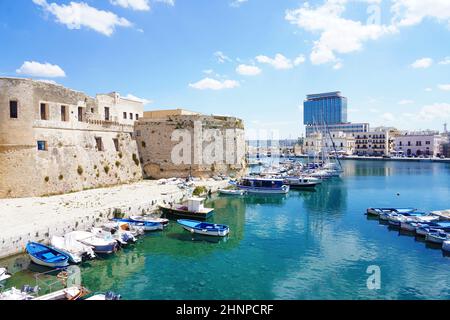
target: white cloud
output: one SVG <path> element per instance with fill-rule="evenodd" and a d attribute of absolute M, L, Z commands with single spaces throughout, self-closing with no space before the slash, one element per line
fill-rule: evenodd
<path fill-rule="evenodd" d="M 425 88 L 425 91 L 428 92 L 430 92 L 434 89 L 427 87 L 429 88 Z"/>
<path fill-rule="evenodd" d="M 25 61 L 20 68 L 16 70 L 16 73 L 19 74 L 31 76 L 36 77 L 45 77 L 49 78 L 64 77 L 66 76 L 64 70 L 57 65 L 53 65 L 49 63 L 41 63 L 33 61 Z"/>
<path fill-rule="evenodd" d="M 424 106 L 420 111 L 418 115 L 418 119 L 420 120 L 427 121 L 440 120 L 449 121 L 450 119 L 450 104 L 446 103 L 435 103 L 435 104 Z"/>
<path fill-rule="evenodd" d="M 446 57 L 446 58 L 438 63 L 441 65 L 450 65 L 450 57 Z"/>
<path fill-rule="evenodd" d="M 114 5 L 123 7 L 124 8 L 129 8 L 136 11 L 149 11 L 150 9 L 150 5 L 148 0 L 110 0 L 110 3 Z"/>
<path fill-rule="evenodd" d="M 55 3 L 49 3 L 45 0 L 33 0 L 34 3 L 42 7 L 46 11 L 52 14 L 56 17 L 56 21 L 67 26 L 70 29 L 81 29 L 82 26 L 96 31 L 107 36 L 111 36 L 114 32 L 116 27 L 120 26 L 123 27 L 130 27 L 132 24 L 124 18 L 122 18 L 111 12 L 96 9 L 83 2 L 71 2 L 67 5 L 63 4 L 59 5 Z"/>
<path fill-rule="evenodd" d="M 215 72 L 211 69 L 205 69 L 207 70 L 203 70 L 203 73 L 207 74 L 211 74 Z"/>
<path fill-rule="evenodd" d="M 249 0 L 235 0 L 231 2 L 230 5 L 232 7 L 239 7 L 244 3 L 248 1 Z"/>
<path fill-rule="evenodd" d="M 222 52 L 220 51 L 218 51 L 214 53 L 214 55 L 217 59 L 219 63 L 231 62 L 232 60 Z"/>
<path fill-rule="evenodd" d="M 268 64 L 272 66 L 276 69 L 282 70 L 285 69 L 291 69 L 293 66 L 292 61 L 281 54 L 279 54 L 279 53 L 275 55 L 275 58 L 272 58 L 262 55 L 257 56 L 256 59 L 259 63 L 263 63 Z"/>
<path fill-rule="evenodd" d="M 421 68 L 423 69 L 431 67 L 431 66 L 433 63 L 433 59 L 429 58 L 423 58 L 417 60 L 411 64 L 411 67 L 417 69 Z"/>
<path fill-rule="evenodd" d="M 337 62 L 333 67 L 333 69 L 338 70 L 340 70 L 343 66 L 342 62 Z"/>
<path fill-rule="evenodd" d="M 304 63 L 306 60 L 304 55 L 302 55 L 298 56 L 296 59 L 295 57 L 294 64 L 296 66 L 297 66 Z"/>
<path fill-rule="evenodd" d="M 236 69 L 236 72 L 239 74 L 249 76 L 255 76 L 261 74 L 262 70 L 258 67 L 256 66 L 240 64 Z"/>
<path fill-rule="evenodd" d="M 450 91 L 450 84 L 440 84 L 439 86 L 438 84 L 438 88 L 441 90 L 446 91 Z"/>
<path fill-rule="evenodd" d="M 393 19 L 393 23 L 399 26 L 412 26 L 421 23 L 426 18 L 433 18 L 441 22 L 447 23 L 450 27 L 450 1 L 446 0 L 392 0 L 393 2 L 391 9 L 394 15 Z"/>
<path fill-rule="evenodd" d="M 203 90 L 209 89 L 212 90 L 217 90 L 230 89 L 235 88 L 240 86 L 239 82 L 234 80 L 228 80 L 220 81 L 215 79 L 209 78 L 205 78 L 195 83 L 189 84 L 189 87 L 196 89 Z"/>
<path fill-rule="evenodd" d="M 349 53 L 361 50 L 364 42 L 371 40 L 376 40 L 384 35 L 393 33 L 397 31 L 396 27 L 377 24 L 364 24 L 358 21 L 343 18 L 342 16 L 345 11 L 345 6 L 349 0 L 327 0 L 323 5 L 313 8 L 306 2 L 300 7 L 286 12 L 285 19 L 291 23 L 306 31 L 320 33 L 319 39 L 315 41 L 312 51 L 310 55 L 310 59 L 313 64 L 322 64 L 337 61 L 336 53 L 343 54 Z M 365 2 L 375 2 L 367 0 Z"/>
<path fill-rule="evenodd" d="M 168 5 L 173 6 L 175 5 L 175 0 L 155 0 L 153 1 L 164 3 Z"/>
<path fill-rule="evenodd" d="M 412 100 L 405 99 L 401 100 L 397 103 L 400 105 L 405 105 L 412 104 L 415 102 Z"/>
<path fill-rule="evenodd" d="M 153 102 L 154 101 L 150 100 L 144 98 L 140 98 L 134 95 L 130 94 L 129 94 L 124 97 L 124 98 L 135 101 L 141 102 L 145 105 L 153 103 Z"/>

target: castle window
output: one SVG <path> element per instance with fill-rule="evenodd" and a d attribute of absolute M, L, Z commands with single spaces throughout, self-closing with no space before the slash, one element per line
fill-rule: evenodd
<path fill-rule="evenodd" d="M 18 102 L 16 101 L 10 101 L 10 118 L 14 118 L 17 119 L 18 117 Z"/>
<path fill-rule="evenodd" d="M 68 121 L 67 106 L 62 105 L 61 108 L 61 121 L 65 122 Z"/>
<path fill-rule="evenodd" d="M 94 113 L 95 112 L 94 108 L 91 108 L 91 113 Z"/>
<path fill-rule="evenodd" d="M 40 116 L 41 120 L 48 120 L 48 105 L 44 103 L 41 103 L 40 106 Z"/>
<path fill-rule="evenodd" d="M 95 137 L 96 143 L 97 151 L 104 151 L 102 140 L 102 138 L 100 137 Z"/>
<path fill-rule="evenodd" d="M 136 114 L 136 118 L 134 119 L 139 120 L 139 116 L 140 115 Z"/>
<path fill-rule="evenodd" d="M 83 121 L 83 109 L 82 107 L 78 107 L 78 121 L 81 122 Z"/>
<path fill-rule="evenodd" d="M 134 114 L 130 113 L 130 119 L 133 120 L 133 115 Z"/>
<path fill-rule="evenodd" d="M 117 152 L 121 151 L 119 149 L 119 140 L 116 138 L 113 139 L 113 140 L 116 152 Z"/>
<path fill-rule="evenodd" d="M 110 111 L 109 107 L 106 107 L 104 108 L 105 112 L 105 121 L 109 121 L 110 119 Z"/>
<path fill-rule="evenodd" d="M 127 119 L 127 113 L 125 112 L 123 112 L 123 119 Z"/>
<path fill-rule="evenodd" d="M 37 141 L 37 147 L 39 151 L 46 151 L 47 149 L 47 142 L 45 141 L 39 140 L 41 141 Z"/>

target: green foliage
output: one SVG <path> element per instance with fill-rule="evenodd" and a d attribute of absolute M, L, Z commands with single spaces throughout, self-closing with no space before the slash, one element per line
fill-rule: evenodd
<path fill-rule="evenodd" d="M 198 186 L 194 189 L 193 194 L 193 196 L 199 196 L 203 195 L 207 193 L 207 188 L 204 186 Z"/>

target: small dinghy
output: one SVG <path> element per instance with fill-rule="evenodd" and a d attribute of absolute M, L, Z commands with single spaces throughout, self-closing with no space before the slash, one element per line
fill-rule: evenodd
<path fill-rule="evenodd" d="M 386 215 L 389 214 L 393 213 L 400 214 L 404 214 L 414 212 L 418 210 L 414 208 L 368 208 L 367 210 L 367 214 L 371 215 L 380 216 L 380 219 L 382 214 Z M 382 220 L 386 220 L 388 219 L 384 219 Z"/>
<path fill-rule="evenodd" d="M 245 194 L 246 192 L 245 190 L 227 189 L 220 189 L 218 190 L 220 194 L 224 195 L 241 196 Z"/>
<path fill-rule="evenodd" d="M 448 234 L 445 232 L 441 230 L 437 230 L 437 231 L 427 233 L 426 237 L 426 241 L 433 243 L 440 244 L 449 239 Z"/>
<path fill-rule="evenodd" d="M 6 268 L 0 268 L 0 283 L 6 280 L 12 276 L 8 273 Z"/>
<path fill-rule="evenodd" d="M 106 240 L 98 237 L 94 234 L 90 232 L 84 231 L 73 231 L 68 234 L 81 243 L 92 247 L 95 253 L 100 253 L 109 254 L 117 251 L 118 246 L 116 240 Z"/>
<path fill-rule="evenodd" d="M 51 239 L 51 245 L 55 248 L 65 253 L 69 256 L 70 262 L 77 264 L 81 262 L 86 259 L 95 259 L 95 254 L 93 250 L 90 246 L 85 245 L 76 240 L 73 235 L 66 235 L 65 237 L 53 236 Z"/>
<path fill-rule="evenodd" d="M 201 234 L 201 235 L 218 236 L 223 237 L 229 234 L 229 227 L 226 225 L 216 224 L 204 222 L 201 222 L 193 220 L 187 220 L 181 219 L 176 221 L 185 229 L 186 230 L 192 233 Z"/>
<path fill-rule="evenodd" d="M 160 223 L 164 226 L 167 226 L 169 222 L 169 220 L 164 218 L 160 218 L 149 216 L 139 216 L 133 215 L 128 218 L 130 219 L 137 222 L 142 221 L 146 221 L 156 223 Z"/>
<path fill-rule="evenodd" d="M 113 219 L 113 221 L 120 222 L 124 222 L 129 224 L 129 225 L 138 227 L 143 228 L 144 231 L 151 231 L 162 230 L 164 229 L 164 225 L 162 223 L 158 222 L 151 222 L 142 220 L 122 219 Z"/>
<path fill-rule="evenodd" d="M 66 300 L 70 301 L 74 300 L 78 300 L 87 294 L 88 292 L 84 287 L 78 286 L 72 286 L 74 287 L 65 288 L 45 295 L 34 298 L 31 300 L 48 300 L 52 301 L 57 300 Z"/>
<path fill-rule="evenodd" d="M 26 250 L 30 257 L 33 262 L 39 265 L 45 266 L 53 268 L 61 268 L 69 266 L 69 256 L 65 253 L 57 249 L 39 243 L 33 242 L 29 242 L 26 246 Z"/>

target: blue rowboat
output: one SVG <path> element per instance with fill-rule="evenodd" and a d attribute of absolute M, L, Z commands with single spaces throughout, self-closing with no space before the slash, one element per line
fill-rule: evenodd
<path fill-rule="evenodd" d="M 164 227 L 163 223 L 159 222 L 152 222 L 143 220 L 123 219 L 113 219 L 113 221 L 122 222 L 128 223 L 130 225 L 142 228 L 145 231 L 149 231 L 162 230 L 165 228 Z"/>
<path fill-rule="evenodd" d="M 400 214 L 406 214 L 411 213 L 417 211 L 417 209 L 413 208 L 368 208 L 367 210 L 367 214 L 369 214 L 377 216 L 386 215 L 391 213 Z"/>
<path fill-rule="evenodd" d="M 230 228 L 226 225 L 216 224 L 212 223 L 202 222 L 191 220 L 180 219 L 176 221 L 186 230 L 190 232 L 203 235 L 216 236 L 223 237 L 229 234 Z"/>
<path fill-rule="evenodd" d="M 29 242 L 26 247 L 26 250 L 30 257 L 33 262 L 39 265 L 45 266 L 53 268 L 61 268 L 69 266 L 69 256 L 63 252 L 49 246 L 34 242 Z"/>

